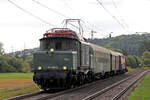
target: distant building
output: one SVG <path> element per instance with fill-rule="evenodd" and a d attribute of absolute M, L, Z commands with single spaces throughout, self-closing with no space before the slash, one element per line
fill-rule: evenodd
<path fill-rule="evenodd" d="M 34 52 L 40 49 L 38 48 L 35 48 L 31 49 L 26 49 L 21 51 L 17 51 L 6 54 L 12 56 L 16 56 L 20 57 L 24 55 L 24 54 L 27 55 L 33 55 Z"/>

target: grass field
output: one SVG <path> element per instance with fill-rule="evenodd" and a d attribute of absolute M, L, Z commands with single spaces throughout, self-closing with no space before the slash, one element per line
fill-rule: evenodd
<path fill-rule="evenodd" d="M 32 79 L 33 75 L 33 73 L 0 73 L 0 79 Z"/>
<path fill-rule="evenodd" d="M 140 84 L 131 94 L 128 98 L 130 100 L 150 100 L 150 73 L 149 73 Z"/>
<path fill-rule="evenodd" d="M 0 100 L 2 100 L 2 99 L 11 97 L 27 93 L 31 93 L 32 92 L 37 91 L 40 89 L 33 83 L 32 79 L 33 75 L 32 73 L 1 73 L 0 76 Z"/>

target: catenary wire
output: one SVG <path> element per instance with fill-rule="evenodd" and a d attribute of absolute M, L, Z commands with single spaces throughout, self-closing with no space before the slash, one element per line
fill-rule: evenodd
<path fill-rule="evenodd" d="M 118 7 L 114 0 L 112 0 L 112 3 L 114 7 L 115 8 L 117 13 L 120 15 L 119 10 L 118 12 Z M 120 18 L 121 16 L 121 20 L 128 29 L 129 29 L 129 25 L 125 22 L 124 17 L 123 19 L 121 15 Z"/>
<path fill-rule="evenodd" d="M 96 29 L 95 33 L 102 33 L 102 32 L 102 28 L 100 28 L 92 24 L 80 15 L 66 2 L 66 0 L 61 1 L 63 2 L 66 7 L 67 7 L 72 11 L 83 20 L 85 20 L 83 21 L 92 27 L 95 27 Z M 82 25 L 91 31 L 90 32 L 89 34 L 92 35 L 94 33 L 90 33 L 94 30 L 93 29 L 89 27 L 85 24 Z M 100 30 L 101 32 L 97 31 Z"/>
<path fill-rule="evenodd" d="M 38 1 L 34 0 L 31 0 L 35 3 L 38 4 L 43 7 L 55 13 L 68 19 L 69 19 L 71 18 L 67 16 L 51 8 L 50 8 L 43 4 Z M 86 28 L 91 30 L 92 29 L 88 27 L 88 26 L 83 24 Z M 88 24 L 90 23 L 86 21 Z M 69 7 L 71 9 L 72 9 L 73 12 L 73 9 Z M 81 20 L 83 19 L 82 17 Z M 83 20 L 82 22 L 84 22 Z"/>
<path fill-rule="evenodd" d="M 117 10 L 117 6 L 114 0 L 112 0 L 112 3 Z"/>
<path fill-rule="evenodd" d="M 21 10 L 33 17 L 39 20 L 44 23 L 54 27 L 58 27 L 57 26 L 50 23 L 44 20 L 37 16 L 26 10 L 12 1 L 13 0 L 8 0 L 9 2 Z"/>
<path fill-rule="evenodd" d="M 101 1 L 97 0 L 97 1 L 101 6 L 113 19 L 126 31 L 126 29 L 122 23 L 120 23 L 120 21 L 110 12 L 108 11 L 110 10 L 106 9 L 102 2 L 102 0 Z"/>
<path fill-rule="evenodd" d="M 48 9 L 53 12 L 66 18 L 67 18 L 71 19 L 69 17 L 53 9 L 48 7 L 47 6 L 43 4 L 38 1 L 34 0 L 31 0 L 34 2 L 42 6 L 43 7 Z"/>
<path fill-rule="evenodd" d="M 65 5 L 67 7 L 71 10 L 76 13 L 76 15 L 80 17 L 82 19 L 88 24 L 93 27 L 97 28 L 98 30 L 102 31 L 102 29 L 101 29 L 96 26 L 92 24 L 80 15 L 76 12 L 75 12 L 73 8 L 69 6 L 69 5 L 66 1 L 67 0 L 62 1 Z M 94 30 L 90 28 L 88 28 L 91 30 Z M 87 25 L 84 26 L 87 27 Z"/>

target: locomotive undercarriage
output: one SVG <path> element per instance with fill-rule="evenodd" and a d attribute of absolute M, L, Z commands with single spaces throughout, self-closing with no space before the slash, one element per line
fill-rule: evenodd
<path fill-rule="evenodd" d="M 78 72 L 70 70 L 71 71 L 62 71 L 54 70 L 56 71 L 49 70 L 51 71 L 46 70 L 48 71 L 35 71 L 34 74 L 33 81 L 37 84 L 43 89 L 45 90 L 56 89 L 63 89 L 72 88 L 83 85 L 84 84 L 94 81 L 94 74 L 91 72 L 90 72 L 86 74 L 85 74 L 82 72 Z"/>
<path fill-rule="evenodd" d="M 57 71 L 51 71 L 53 70 L 49 71 L 50 70 L 45 71 L 41 70 L 43 71 L 35 71 L 34 74 L 33 81 L 37 84 L 43 89 L 45 90 L 50 89 L 64 88 L 66 84 L 65 78 L 67 77 L 67 72 Z"/>

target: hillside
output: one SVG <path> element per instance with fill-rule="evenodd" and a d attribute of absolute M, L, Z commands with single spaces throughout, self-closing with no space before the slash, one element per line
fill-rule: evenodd
<path fill-rule="evenodd" d="M 88 41 L 95 44 L 103 46 L 107 48 L 120 49 L 121 49 L 125 50 L 128 54 L 129 55 L 133 55 L 138 56 L 139 52 L 138 53 L 140 45 L 142 41 L 150 39 L 150 34 L 146 33 L 148 34 L 144 34 L 138 35 L 140 34 L 127 35 L 123 35 L 115 37 L 110 38 L 98 39 L 87 39 L 87 41 Z"/>

